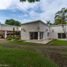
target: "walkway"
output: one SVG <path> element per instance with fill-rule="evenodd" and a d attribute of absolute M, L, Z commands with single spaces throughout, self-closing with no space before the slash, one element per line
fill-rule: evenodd
<path fill-rule="evenodd" d="M 27 40 L 26 42 L 38 43 L 45 44 L 46 44 L 52 40 L 44 39 L 46 40 Z"/>

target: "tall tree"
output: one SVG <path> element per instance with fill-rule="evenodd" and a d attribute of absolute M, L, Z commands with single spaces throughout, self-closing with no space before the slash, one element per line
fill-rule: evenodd
<path fill-rule="evenodd" d="M 63 8 L 55 14 L 55 24 L 66 24 L 67 22 L 67 9 Z"/>
<path fill-rule="evenodd" d="M 67 24 L 67 9 L 65 8 L 63 8 L 55 14 L 55 24 L 61 24 L 62 26 L 62 28 L 65 34 L 67 35 L 64 25 L 65 24 Z"/>
<path fill-rule="evenodd" d="M 5 24 L 11 25 L 20 26 L 22 24 L 20 22 L 13 19 L 9 19 L 5 21 Z"/>
<path fill-rule="evenodd" d="M 41 0 L 20 0 L 20 2 L 24 2 L 27 1 L 31 3 L 34 2 L 39 2 Z"/>

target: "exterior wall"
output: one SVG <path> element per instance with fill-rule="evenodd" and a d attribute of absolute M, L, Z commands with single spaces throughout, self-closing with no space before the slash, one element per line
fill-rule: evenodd
<path fill-rule="evenodd" d="M 51 26 L 50 29 L 51 34 L 50 35 L 52 39 L 58 39 L 58 33 L 64 33 L 63 29 L 61 25 L 53 25 L 55 26 Z"/>
<path fill-rule="evenodd" d="M 2 30 L 13 31 L 13 28 L 15 28 L 15 31 L 21 31 L 20 27 L 16 26 L 4 25 L 0 25 L 0 30 Z"/>
<path fill-rule="evenodd" d="M 67 34 L 67 25 L 66 26 L 65 24 L 64 29 Z"/>
<path fill-rule="evenodd" d="M 25 24 L 21 26 L 21 39 L 24 40 L 29 40 L 30 39 L 29 34 L 29 32 L 38 32 L 39 30 L 38 31 L 39 24 L 37 23 L 33 23 L 29 24 Z"/>
<path fill-rule="evenodd" d="M 42 23 L 39 23 L 40 28 L 40 32 L 44 32 L 43 39 L 48 39 L 50 37 L 48 35 L 49 31 L 49 27 L 46 25 Z"/>

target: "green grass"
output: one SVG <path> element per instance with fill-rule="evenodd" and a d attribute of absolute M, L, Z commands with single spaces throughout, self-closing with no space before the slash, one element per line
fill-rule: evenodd
<path fill-rule="evenodd" d="M 67 46 L 67 41 L 63 40 L 54 40 L 48 43 L 48 44 L 52 46 Z"/>
<path fill-rule="evenodd" d="M 13 41 L 8 41 L 13 44 L 25 45 L 29 45 L 34 44 L 30 42 L 26 42 L 23 40 L 15 40 Z"/>
<path fill-rule="evenodd" d="M 23 40 L 15 40 L 14 41 L 10 41 L 8 42 L 12 44 L 16 45 L 14 44 L 21 45 L 30 45 L 28 46 L 32 45 L 35 46 L 40 45 L 44 45 L 42 44 L 37 43 L 27 42 Z"/>
<path fill-rule="evenodd" d="M 58 67 L 52 60 L 46 57 L 44 57 L 38 53 L 34 51 L 23 49 L 9 48 L 8 47 L 6 48 L 2 46 L 0 46 L 0 65 L 5 65 L 5 64 L 9 66 L 7 67 Z"/>

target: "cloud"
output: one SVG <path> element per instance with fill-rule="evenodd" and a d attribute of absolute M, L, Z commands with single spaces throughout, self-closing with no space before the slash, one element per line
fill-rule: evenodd
<path fill-rule="evenodd" d="M 31 3 L 30 4 L 27 0 L 27 2 L 19 2 L 17 3 L 17 7 L 22 10 L 28 10 L 29 8 L 33 8 L 39 4 L 39 2 Z"/>
<path fill-rule="evenodd" d="M 18 3 L 18 5 L 17 6 L 21 9 L 26 11 L 26 13 L 27 11 L 31 20 L 32 17 L 34 21 L 37 17 L 37 19 L 47 20 L 51 20 L 53 22 L 55 14 L 58 10 L 61 10 L 61 8 L 66 7 L 67 7 L 67 0 L 52 0 L 54 1 L 50 0 L 40 0 L 40 2 L 36 3 L 38 2 L 34 3 L 25 2 L 23 3 Z M 26 19 L 27 19 L 27 18 L 26 17 Z"/>
<path fill-rule="evenodd" d="M 27 2 L 23 2 L 22 4 L 19 0 L 0 0 L 0 10 L 6 10 L 10 10 L 9 15 L 11 16 L 10 19 L 12 17 L 17 19 L 18 17 L 18 21 L 19 20 L 27 22 L 29 19 L 29 21 L 32 20 L 40 19 L 45 20 L 51 20 L 53 22 L 55 14 L 58 10 L 62 10 L 60 9 L 64 7 L 67 8 L 67 0 L 40 0 L 40 2 L 31 3 Z M 3 15 L 5 14 L 6 19 L 7 17 L 6 12 L 4 11 L 6 13 L 0 14 Z M 8 14 L 8 11 L 7 12 Z M 10 13 L 11 13 L 11 14 L 10 15 Z"/>
<path fill-rule="evenodd" d="M 50 21 L 55 22 L 53 21 L 54 19 L 55 13 L 60 10 L 62 10 L 60 9 L 64 7 L 67 8 L 67 0 L 41 0 L 41 4 L 40 2 L 41 6 L 41 9 L 42 7 L 43 13 L 41 14 L 41 18 L 44 20 L 52 20 Z"/>
<path fill-rule="evenodd" d="M 0 0 L 0 9 L 7 9 L 11 4 L 12 0 Z"/>

